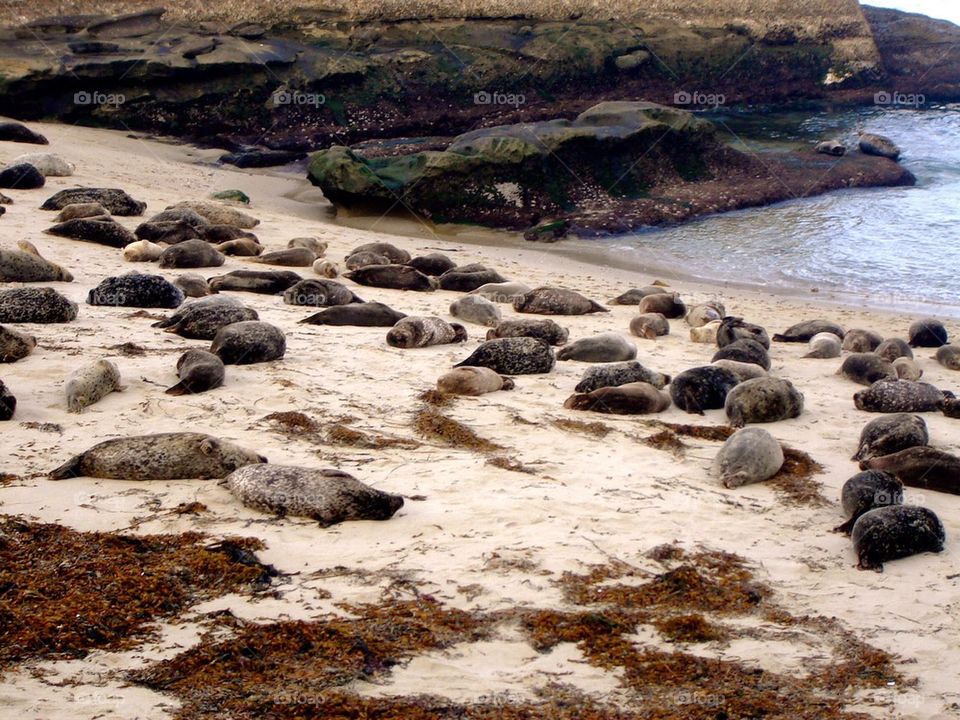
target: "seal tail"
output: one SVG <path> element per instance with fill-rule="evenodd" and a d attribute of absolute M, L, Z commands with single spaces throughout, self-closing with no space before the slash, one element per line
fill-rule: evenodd
<path fill-rule="evenodd" d="M 794 343 L 805 342 L 803 339 L 796 336 L 790 336 L 782 334 L 774 334 L 771 340 L 778 342 Z"/>
<path fill-rule="evenodd" d="M 182 381 L 164 391 L 167 395 L 177 396 L 181 396 L 185 395 L 192 394 L 192 393 Z"/>
<path fill-rule="evenodd" d="M 82 456 L 78 455 L 73 457 L 65 464 L 55 469 L 49 473 L 49 479 L 55 481 L 81 476 L 80 465 Z"/>
<path fill-rule="evenodd" d="M 607 313 L 611 311 L 602 305 L 594 301 L 591 301 L 591 306 L 590 313 L 597 312 L 603 312 Z"/>

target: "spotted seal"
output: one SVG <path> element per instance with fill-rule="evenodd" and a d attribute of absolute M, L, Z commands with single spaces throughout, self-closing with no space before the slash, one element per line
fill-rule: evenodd
<path fill-rule="evenodd" d="M 575 389 L 577 393 L 588 393 L 603 387 L 613 387 L 631 383 L 647 383 L 658 389 L 663 389 L 671 380 L 670 375 L 657 372 L 646 367 L 641 363 L 636 361 L 609 363 L 593 366 L 586 369 Z"/>
<path fill-rule="evenodd" d="M 72 282 L 74 277 L 68 270 L 42 257 L 40 253 L 32 243 L 22 240 L 17 243 L 19 250 L 7 250 L 0 247 L 0 282 Z"/>
<path fill-rule="evenodd" d="M 437 345 L 463 342 L 467 341 L 467 332 L 463 325 L 456 323 L 448 323 L 440 318 L 433 316 L 422 317 L 414 316 L 407 316 L 396 323 L 386 335 L 386 341 L 389 346 L 400 348 L 419 348 Z"/>
<path fill-rule="evenodd" d="M 610 300 L 609 303 L 616 305 L 638 305 L 642 299 L 648 295 L 657 294 L 664 294 L 668 292 L 665 288 L 657 286 L 643 286 L 645 287 L 631 289 Z"/>
<path fill-rule="evenodd" d="M 717 349 L 710 362 L 725 359 L 757 364 L 765 370 L 770 371 L 771 362 L 767 351 L 761 343 L 749 338 L 742 338 Z"/>
<path fill-rule="evenodd" d="M 78 314 L 78 305 L 51 288 L 45 287 L 22 287 L 6 290 L 0 290 L 0 323 L 38 323 L 42 324 L 57 323 L 66 323 L 75 320 Z"/>
<path fill-rule="evenodd" d="M 225 365 L 218 356 L 203 350 L 195 349 L 186 352 L 179 358 L 176 366 L 179 382 L 165 391 L 167 395 L 179 396 L 189 394 L 198 394 L 222 386 L 225 378 Z"/>
<path fill-rule="evenodd" d="M 212 340 L 220 329 L 234 323 L 260 320 L 257 311 L 244 305 L 236 298 L 216 295 L 183 305 L 179 310 L 163 320 L 153 323 L 152 327 L 163 329 L 167 332 L 193 339 Z"/>
<path fill-rule="evenodd" d="M 547 315 L 580 315 L 598 312 L 610 312 L 598 303 L 585 297 L 577 292 L 560 288 L 541 286 L 530 291 L 514 301 L 513 306 L 516 312 Z"/>
<path fill-rule="evenodd" d="M 235 238 L 237 239 L 228 240 L 214 245 L 217 251 L 229 256 L 248 257 L 255 257 L 261 255 L 264 251 L 264 247 L 255 240 L 248 238 Z"/>
<path fill-rule="evenodd" d="M 497 327 L 502 320 L 502 316 L 499 306 L 479 295 L 467 295 L 452 302 L 449 307 L 450 315 L 464 321 L 493 328 Z"/>
<path fill-rule="evenodd" d="M 909 326 L 908 334 L 909 338 L 908 344 L 912 347 L 929 347 L 936 348 L 945 345 L 949 342 L 948 333 L 943 323 L 936 319 L 932 318 L 926 318 L 921 320 L 914 322 Z"/>
<path fill-rule="evenodd" d="M 185 296 L 181 290 L 161 276 L 135 272 L 131 272 L 124 275 L 106 278 L 88 293 L 87 304 L 94 306 L 135 307 L 146 308 L 177 308 L 183 303 Z"/>
<path fill-rule="evenodd" d="M 833 531 L 849 535 L 857 519 L 865 513 L 873 509 L 890 505 L 898 505 L 903 503 L 903 484 L 894 476 L 884 471 L 870 470 L 855 474 L 844 483 L 841 492 L 841 505 L 848 519 L 842 524 L 836 527 Z"/>
<path fill-rule="evenodd" d="M 715 321 L 700 327 L 691 327 L 689 333 L 691 342 L 716 345 L 718 332 L 721 325 L 720 321 Z"/>
<path fill-rule="evenodd" d="M 683 318 L 687 312 L 687 308 L 684 302 L 680 298 L 679 293 L 660 293 L 647 295 L 640 300 L 638 307 L 640 314 L 653 313 L 659 313 L 668 319 L 672 319 Z"/>
<path fill-rule="evenodd" d="M 726 315 L 724 306 L 716 302 L 704 303 L 693 306 L 687 313 L 685 317 L 685 322 L 691 327 L 701 327 L 711 322 L 720 321 Z"/>
<path fill-rule="evenodd" d="M 155 262 L 161 257 L 164 251 L 163 247 L 151 241 L 145 240 L 139 240 L 124 247 L 123 252 L 123 257 L 126 262 Z"/>
<path fill-rule="evenodd" d="M 772 339 L 777 342 L 808 342 L 816 335 L 823 333 L 829 333 L 835 335 L 841 342 L 845 334 L 845 330 L 836 323 L 823 319 L 815 319 L 794 324 L 781 333 L 775 334 Z"/>
<path fill-rule="evenodd" d="M 518 319 L 501 321 L 494 329 L 489 330 L 486 336 L 487 340 L 509 337 L 531 337 L 541 339 L 551 345 L 562 345 L 568 341 L 569 331 L 550 319 L 535 320 L 531 319 Z"/>
<path fill-rule="evenodd" d="M 317 237 L 306 236 L 293 238 L 287 242 L 287 248 L 291 249 L 296 248 L 305 248 L 311 250 L 317 258 L 323 257 L 329 247 L 329 243 Z"/>
<path fill-rule="evenodd" d="M 458 266 L 446 271 L 438 277 L 439 289 L 468 293 L 488 284 L 507 282 L 497 271 L 480 264 L 472 264 L 464 266 Z"/>
<path fill-rule="evenodd" d="M 65 206 L 55 218 L 55 223 L 61 223 L 72 219 L 105 216 L 109 215 L 109 211 L 98 202 L 85 202 L 83 203 L 76 203 Z"/>
<path fill-rule="evenodd" d="M 11 363 L 16 362 L 30 355 L 37 346 L 37 341 L 35 337 L 4 326 L 0 325 L 0 363 Z"/>
<path fill-rule="evenodd" d="M 770 339 L 766 330 L 761 326 L 744 321 L 741 317 L 726 316 L 722 319 L 717 331 L 717 345 L 720 349 L 741 339 L 748 339 L 757 342 L 767 350 L 770 350 Z"/>
<path fill-rule="evenodd" d="M 299 321 L 304 324 L 338 326 L 377 327 L 391 327 L 408 315 L 397 311 L 384 304 L 375 302 L 334 306 Z"/>
<path fill-rule="evenodd" d="M 669 334 L 670 326 L 665 316 L 660 313 L 644 313 L 632 318 L 629 324 L 629 330 L 632 335 L 646 339 L 654 339 L 659 336 L 664 336 Z"/>
<path fill-rule="evenodd" d="M 605 386 L 589 392 L 571 395 L 564 403 L 565 408 L 575 410 L 584 410 L 609 414 L 630 415 L 658 413 L 667 409 L 671 403 L 669 395 L 650 384 L 643 382 L 633 382 L 615 386 Z"/>
<path fill-rule="evenodd" d="M 58 192 L 46 200 L 41 206 L 40 210 L 55 211 L 61 211 L 69 205 L 91 203 L 99 203 L 110 213 L 117 216 L 141 216 L 146 208 L 146 203 L 136 200 L 120 189 L 108 188 L 70 188 Z"/>
<path fill-rule="evenodd" d="M 898 378 L 896 370 L 890 362 L 874 353 L 852 353 L 845 358 L 837 372 L 845 378 L 859 384 L 868 386 L 879 380 L 894 380 Z"/>
<path fill-rule="evenodd" d="M 457 266 L 448 256 L 438 253 L 431 253 L 423 256 L 414 257 L 406 263 L 408 265 L 429 276 L 437 277 Z"/>
<path fill-rule="evenodd" d="M 861 470 L 880 470 L 893 474 L 907 486 L 927 489 L 952 494 L 960 494 L 960 457 L 929 446 L 914 446 L 886 455 L 873 457 L 860 462 Z"/>
<path fill-rule="evenodd" d="M 923 371 L 916 362 L 912 359 L 904 357 L 898 357 L 892 364 L 899 379 L 914 380 L 919 380 L 923 375 Z"/>
<path fill-rule="evenodd" d="M 291 271 L 270 271 L 236 270 L 217 277 L 208 278 L 209 287 L 215 292 L 228 291 L 243 291 L 271 295 L 283 292 L 303 279 L 300 275 Z"/>
<path fill-rule="evenodd" d="M 170 246 L 164 250 L 159 259 L 159 268 L 193 268 L 216 267 L 222 266 L 226 262 L 226 257 L 210 244 L 202 240 L 192 239 Z"/>
<path fill-rule="evenodd" d="M 344 274 L 345 277 L 361 285 L 391 289 L 429 292 L 437 289 L 438 285 L 437 279 L 426 275 L 409 266 L 393 264 L 389 265 L 369 265 Z"/>
<path fill-rule="evenodd" d="M 763 377 L 767 377 L 768 372 L 755 363 L 750 363 L 727 359 L 720 359 L 710 364 L 731 371 L 741 382 L 746 380 Z"/>
<path fill-rule="evenodd" d="M 875 332 L 863 329 L 851 329 L 845 333 L 842 344 L 842 351 L 847 352 L 874 352 L 883 341 L 882 336 Z"/>
<path fill-rule="evenodd" d="M 50 235 L 99 244 L 120 249 L 134 242 L 138 239 L 133 233 L 109 217 L 93 218 L 78 218 L 54 225 L 42 232 Z"/>
<path fill-rule="evenodd" d="M 944 548 L 945 532 L 941 521 L 933 511 L 927 508 L 913 505 L 892 505 L 871 510 L 861 516 L 853 526 L 851 537 L 858 560 L 858 569 L 873 569 L 881 573 L 885 562 L 925 552 L 940 553 Z"/>
<path fill-rule="evenodd" d="M 568 360 L 603 363 L 610 362 L 627 361 L 635 359 L 637 354 L 637 347 L 618 333 L 603 333 L 592 337 L 584 338 L 562 346 L 556 353 L 557 360 L 563 361 Z"/>
<path fill-rule="evenodd" d="M 340 274 L 339 266 L 334 262 L 324 258 L 319 258 L 312 264 L 312 269 L 316 274 L 326 278 L 332 279 L 337 278 Z"/>
<path fill-rule="evenodd" d="M 249 262 L 271 265 L 294 267 L 311 267 L 317 258 L 316 254 L 313 250 L 303 247 L 294 247 L 270 252 L 265 252 L 249 259 Z"/>
<path fill-rule="evenodd" d="M 732 427 L 741 427 L 749 423 L 769 423 L 797 417 L 803 412 L 804 397 L 788 379 L 767 376 L 743 381 L 730 390 L 725 401 L 724 409 Z"/>
<path fill-rule="evenodd" d="M 287 305 L 321 307 L 329 307 L 354 303 L 363 303 L 362 299 L 357 296 L 348 288 L 339 282 L 323 278 L 308 278 L 300 281 L 283 292 L 283 302 Z"/>
<path fill-rule="evenodd" d="M 69 413 L 80 413 L 86 408 L 98 402 L 111 393 L 122 390 L 120 371 L 113 361 L 105 359 L 101 359 L 92 363 L 82 366 L 70 374 L 65 386 L 66 402 Z"/>
<path fill-rule="evenodd" d="M 892 140 L 882 135 L 871 133 L 861 133 L 858 138 L 858 147 L 863 154 L 872 155 L 886 158 L 897 161 L 900 155 L 900 149 Z"/>
<path fill-rule="evenodd" d="M 513 390 L 515 385 L 512 379 L 501 375 L 486 367 L 458 367 L 440 377 L 437 382 L 437 389 L 442 393 L 458 395 L 477 396 L 501 390 Z"/>
<path fill-rule="evenodd" d="M 913 353 L 907 342 L 899 338 L 891 338 L 885 340 L 879 344 L 873 353 L 890 362 L 900 357 L 914 358 Z"/>
<path fill-rule="evenodd" d="M 138 239 L 157 243 L 162 242 L 172 245 L 195 239 L 203 239 L 195 226 L 184 220 L 171 220 L 158 222 L 150 221 L 141 224 L 135 228 L 134 233 Z"/>
<path fill-rule="evenodd" d="M 352 254 L 344 259 L 344 265 L 348 271 L 354 271 L 369 266 L 376 265 L 380 266 L 393 264 L 387 256 L 367 251 Z"/>
<path fill-rule="evenodd" d="M 809 351 L 802 356 L 805 358 L 811 358 L 826 359 L 840 357 L 842 349 L 842 341 L 836 334 L 829 332 L 815 334 L 809 341 Z"/>
<path fill-rule="evenodd" d="M 939 364 L 948 369 L 953 370 L 960 370 L 960 345 L 942 345 L 936 352 L 934 358 Z"/>
<path fill-rule="evenodd" d="M 555 365 L 555 356 L 548 342 L 532 337 L 507 337 L 488 341 L 479 346 L 469 357 L 454 366 L 456 367 L 473 366 L 487 367 L 502 375 L 515 375 L 549 373 Z"/>
<path fill-rule="evenodd" d="M 15 413 L 17 403 L 17 399 L 7 387 L 4 382 L 0 379 L 0 421 L 10 421 Z"/>
<path fill-rule="evenodd" d="M 512 304 L 531 291 L 531 287 L 519 282 L 505 282 L 501 283 L 488 283 L 470 292 L 470 294 L 477 295 L 484 297 L 492 302 L 502 304 Z"/>
<path fill-rule="evenodd" d="M 280 328 L 265 322 L 249 320 L 230 324 L 219 329 L 213 339 L 210 351 L 218 356 L 226 364 L 250 364 L 273 361 L 284 357 L 286 350 L 286 337 Z"/>
<path fill-rule="evenodd" d="M 405 264 L 410 262 L 411 258 L 410 254 L 406 251 L 399 248 L 392 244 L 383 242 L 374 242 L 360 245 L 352 249 L 347 255 L 347 257 L 359 253 L 368 252 L 384 256 L 389 260 L 390 264 Z"/>
<path fill-rule="evenodd" d="M 209 201 L 181 201 L 170 208 L 186 208 L 192 210 L 203 218 L 207 223 L 215 225 L 229 225 L 243 229 L 251 229 L 260 224 L 259 220 L 228 205 Z"/>
<path fill-rule="evenodd" d="M 878 380 L 866 390 L 857 393 L 853 396 L 855 405 L 860 410 L 889 413 L 931 412 L 938 409 L 939 403 L 946 397 L 952 397 L 952 394 L 947 395 L 934 386 L 927 383 L 905 380 Z"/>
<path fill-rule="evenodd" d="M 189 273 L 185 273 L 180 275 L 175 279 L 173 284 L 183 292 L 186 297 L 191 298 L 200 298 L 209 296 L 216 293 L 209 287 L 208 281 L 198 274 Z"/>
<path fill-rule="evenodd" d="M 686 370 L 677 375 L 670 384 L 670 392 L 672 400 L 677 407 L 689 413 L 702 414 L 706 410 L 723 408 L 728 394 L 740 381 L 732 371 L 717 366 L 709 365 Z"/>
<path fill-rule="evenodd" d="M 740 429 L 729 437 L 721 447 L 712 464 L 712 471 L 726 488 L 733 488 L 770 479 L 779 472 L 784 462 L 784 455 L 780 443 L 767 431 L 761 428 L 750 427 Z"/>
<path fill-rule="evenodd" d="M 857 451 L 850 459 L 863 461 L 880 456 L 892 454 L 911 447 L 927 445 L 930 439 L 925 421 L 919 416 L 906 413 L 895 413 L 876 418 L 865 425 L 861 432 Z"/>

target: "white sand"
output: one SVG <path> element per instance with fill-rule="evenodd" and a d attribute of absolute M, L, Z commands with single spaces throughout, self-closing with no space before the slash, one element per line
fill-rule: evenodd
<path fill-rule="evenodd" d="M 324 425 L 339 419 L 366 433 L 415 439 L 410 423 L 421 392 L 480 343 L 487 329 L 470 325 L 467 344 L 405 351 L 387 347 L 382 329 L 298 326 L 311 309 L 285 306 L 279 296 L 237 295 L 287 332 L 288 352 L 283 362 L 229 368 L 225 387 L 200 396 L 172 398 L 162 392 L 176 381 L 174 362 L 184 349 L 207 346 L 156 330 L 133 309 L 86 306 L 86 292 L 105 277 L 136 269 L 157 273 L 156 265 L 124 264 L 119 250 L 43 235 L 54 215 L 36 209 L 54 191 L 76 185 L 119 187 L 148 203 L 147 216 L 181 199 L 204 199 L 213 191 L 239 187 L 254 198 L 250 211 L 263 222 L 255 231 L 268 249 L 281 249 L 292 236 L 322 235 L 336 261 L 357 244 L 384 238 L 414 253 L 439 250 L 462 262 L 487 262 L 512 280 L 569 287 L 601 301 L 654 279 L 640 268 L 633 272 L 586 265 L 517 239 L 512 246 L 483 247 L 450 237 L 391 237 L 336 225 L 320 193 L 297 176 L 239 171 L 202 164 L 218 154 L 136 139 L 118 133 L 44 124 L 53 151 L 78 165 L 73 178 L 51 178 L 42 191 L 4 191 L 16 201 L 0 220 L 0 244 L 7 248 L 24 238 L 74 273 L 75 282 L 53 286 L 82 305 L 77 322 L 24 328 L 39 338 L 39 349 L 19 363 L 0 367 L 0 377 L 18 398 L 17 414 L 0 433 L 0 471 L 25 476 L 44 473 L 104 438 L 183 430 L 207 432 L 256 449 L 275 463 L 340 467 L 375 487 L 427 499 L 408 502 L 391 522 L 350 522 L 324 530 L 306 520 L 278 520 L 244 509 L 216 482 L 139 483 L 83 478 L 53 484 L 39 476 L 0 489 L 0 511 L 84 530 L 187 531 L 258 536 L 268 544 L 261 558 L 291 575 L 279 587 L 281 599 L 222 598 L 195 610 L 229 607 L 239 616 L 262 620 L 321 617 L 339 602 L 376 601 L 389 578 L 411 580 L 449 606 L 484 610 L 557 606 L 562 598 L 551 579 L 615 557 L 644 567 L 644 552 L 665 541 L 730 551 L 747 557 L 790 612 L 837 617 L 867 642 L 900 655 L 902 672 L 919 680 L 915 688 L 874 693 L 868 711 L 880 717 L 949 718 L 960 701 L 957 555 L 960 530 L 960 498 L 938 493 L 908 493 L 937 512 L 948 530 L 948 550 L 889 563 L 884 573 L 858 572 L 850 541 L 829 531 L 843 520 L 838 502 L 826 508 L 789 505 L 767 485 L 725 490 L 707 471 L 718 444 L 693 440 L 684 460 L 637 442 L 653 431 L 639 419 L 570 412 L 561 406 L 587 365 L 568 361 L 546 376 L 519 376 L 516 391 L 459 400 L 448 412 L 536 472 L 524 474 L 491 467 L 482 455 L 426 442 L 417 449 L 368 450 L 287 437 L 262 418 L 274 412 L 300 410 Z M 84 661 L 38 663 L 0 677 L 0 705 L 7 716 L 26 718 L 165 718 L 175 699 L 126 685 L 112 672 L 178 653 L 197 640 L 197 628 L 189 622 L 165 627 L 161 640 L 127 653 L 94 652 Z M 617 690 L 617 677 L 586 664 L 572 645 L 542 656 L 507 629 L 498 640 L 422 656 L 367 693 L 435 692 L 466 700 L 501 693 L 524 698 L 556 678 L 600 697 Z M 831 502 L 857 467 L 850 460 L 862 425 L 874 416 L 855 410 L 851 397 L 859 387 L 833 374 L 841 361 L 801 359 L 806 345 L 773 345 L 773 371 L 792 380 L 806 396 L 806 411 L 796 419 L 767 426 L 780 440 L 807 451 L 827 469 L 818 478 Z M 794 322 L 818 316 L 904 338 L 911 317 L 698 285 L 679 284 L 664 276 L 690 302 L 721 298 L 729 311 L 778 332 Z M 798 674 L 828 652 L 813 639 L 708 643 L 690 651 Z M 66 413 L 62 384 L 72 368 L 104 356 L 118 362 L 127 387 L 78 415 Z M 708 362 L 715 348 L 690 342 L 684 321 L 671 321 L 671 334 L 654 342 L 633 338 L 645 365 L 670 374 Z M 455 292 L 415 293 L 356 287 L 357 294 L 409 313 L 446 315 Z M 573 339 L 607 331 L 626 332 L 635 308 L 612 306 L 609 314 L 558 319 Z M 960 451 L 958 422 L 931 412 L 925 416 L 934 446 Z M 616 430 L 600 440 L 552 426 L 556 417 L 604 422 Z M 926 381 L 951 389 L 959 376 L 942 368 L 921 348 L 916 353 Z M 722 410 L 699 418 L 672 408 L 658 417 L 664 421 L 724 424 Z M 381 581 L 313 574 L 338 565 L 383 575 Z M 165 514 L 179 503 L 197 500 L 211 509 L 198 517 Z M 110 346 L 134 341 L 149 351 L 142 357 L 122 357 Z M 0 142 L 0 165 L 31 148 Z M 222 269 L 200 270 L 207 277 L 251 265 L 232 257 Z M 657 643 L 656 631 L 640 631 L 637 642 Z M 57 423 L 63 433 L 33 428 L 34 423 Z M 119 218 L 131 230 L 144 218 Z"/>

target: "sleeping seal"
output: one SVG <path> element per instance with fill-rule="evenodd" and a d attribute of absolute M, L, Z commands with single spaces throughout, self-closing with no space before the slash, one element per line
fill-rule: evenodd
<path fill-rule="evenodd" d="M 765 481 L 778 473 L 784 462 L 783 450 L 779 442 L 767 431 L 760 428 L 751 427 L 738 430 L 726 440 L 714 460 L 712 467 L 713 474 L 717 476 L 725 487 L 734 488 L 747 484 Z"/>
<path fill-rule="evenodd" d="M 935 513 L 927 508 L 911 505 L 892 505 L 868 511 L 857 520 L 853 527 L 851 536 L 858 559 L 858 569 L 873 569 L 882 573 L 884 562 L 926 552 L 940 553 L 943 549 L 945 537 L 943 525 Z"/>
<path fill-rule="evenodd" d="M 586 410 L 603 413 L 622 415 L 633 415 L 663 412 L 672 404 L 668 394 L 645 382 L 634 382 L 615 386 L 602 387 L 587 393 L 571 395 L 564 403 L 564 408 L 576 410 Z"/>

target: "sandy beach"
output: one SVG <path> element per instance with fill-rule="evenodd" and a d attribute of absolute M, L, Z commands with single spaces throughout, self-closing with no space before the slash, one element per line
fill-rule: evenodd
<path fill-rule="evenodd" d="M 841 359 L 805 359 L 807 344 L 773 344 L 771 373 L 790 379 L 805 395 L 801 416 L 766 426 L 782 443 L 807 452 L 824 470 L 813 476 L 825 501 L 798 501 L 780 486 L 763 483 L 727 490 L 709 472 L 720 443 L 687 436 L 675 453 L 643 442 L 667 424 L 726 425 L 722 409 L 695 416 L 673 407 L 656 416 L 626 417 L 570 411 L 562 407 L 588 364 L 561 361 L 550 374 L 519 376 L 513 391 L 459 399 L 441 410 L 499 448 L 486 453 L 419 436 L 412 425 L 424 391 L 481 343 L 488 329 L 469 324 L 467 343 L 401 351 L 386 345 L 384 329 L 298 325 L 312 309 L 284 305 L 281 296 L 236 294 L 287 335 L 287 355 L 281 362 L 228 367 L 225 386 L 198 396 L 170 397 L 162 391 L 176 382 L 175 361 L 186 350 L 208 345 L 150 328 L 162 311 L 88 306 L 85 295 L 104 278 L 137 269 L 173 278 L 185 271 L 124 262 L 120 250 L 46 235 L 55 215 L 37 208 L 53 192 L 75 186 L 116 187 L 147 203 L 146 218 L 180 200 L 204 199 L 218 190 L 241 189 L 253 199 L 247 211 L 261 221 L 254 231 L 269 251 L 297 236 L 316 236 L 329 243 L 326 256 L 338 262 L 356 245 L 385 239 L 415 255 L 437 250 L 462 264 L 482 261 L 513 281 L 570 288 L 603 303 L 630 288 L 664 280 L 688 303 L 722 300 L 728 312 L 778 332 L 799 321 L 818 317 L 904 339 L 915 314 L 851 307 L 818 293 L 809 299 L 681 281 L 669 272 L 599 267 L 518 238 L 484 246 L 453 234 L 387 235 L 402 225 L 388 219 L 358 228 L 338 224 L 327 201 L 302 176 L 218 167 L 215 152 L 100 130 L 34 123 L 51 140 L 48 149 L 0 142 L 0 167 L 24 152 L 53 151 L 77 165 L 74 177 L 49 178 L 43 190 L 3 191 L 15 201 L 0 220 L 0 247 L 26 240 L 74 274 L 74 282 L 48 284 L 81 305 L 78 319 L 70 324 L 22 326 L 40 343 L 31 356 L 0 368 L 0 377 L 18 399 L 16 416 L 0 428 L 0 472 L 19 478 L 0 488 L 0 513 L 81 530 L 258 537 L 267 545 L 257 555 L 281 571 L 270 595 L 233 594 L 197 605 L 133 650 L 92 652 L 81 660 L 33 660 L 0 673 L 0 707 L 18 718 L 171 718 L 177 698 L 126 682 L 124 673 L 179 654 L 201 640 L 203 615 L 224 609 L 251 621 L 316 620 L 344 612 L 342 604 L 374 603 L 386 596 L 429 596 L 447 608 L 486 613 L 569 607 L 560 578 L 617 562 L 650 574 L 663 570 L 647 553 L 671 543 L 688 552 L 723 551 L 745 557 L 756 578 L 773 590 L 776 604 L 796 617 L 832 618 L 859 640 L 894 655 L 903 684 L 838 692 L 847 710 L 875 717 L 945 720 L 958 712 L 960 500 L 952 495 L 911 489 L 908 500 L 934 509 L 947 528 L 946 550 L 890 562 L 882 574 L 858 570 L 850 539 L 830 531 L 844 520 L 838 499 L 844 481 L 859 470 L 851 459 L 862 425 L 877 416 L 856 410 L 851 397 L 860 387 L 835 374 Z M 206 432 L 255 450 L 279 464 L 339 468 L 374 487 L 408 497 L 405 506 L 387 522 L 348 522 L 325 529 L 306 519 L 276 518 L 244 508 L 217 481 L 133 482 L 80 478 L 54 483 L 43 475 L 96 442 L 116 437 L 183 430 Z M 506 621 L 486 639 L 420 654 L 371 683 L 353 682 L 345 690 L 363 697 L 434 695 L 466 704 L 496 697 L 528 702 L 553 683 L 628 710 L 640 700 L 625 689 L 622 673 L 591 664 L 572 641 L 539 653 L 519 629 Z M 753 631 L 683 647 L 686 652 L 801 678 L 837 660 L 836 635 L 781 627 L 764 615 L 715 621 Z M 608 305 L 609 313 L 555 319 L 575 338 L 618 331 L 637 345 L 640 362 L 669 375 L 709 362 L 716 348 L 692 342 L 684 320 L 671 320 L 671 333 L 652 342 L 628 335 L 634 307 Z M 117 362 L 126 387 L 77 415 L 66 412 L 63 382 L 77 365 L 105 357 Z M 445 317 L 458 292 L 415 293 L 364 287 L 342 280 L 359 295 L 409 314 Z M 959 421 L 926 412 L 931 444 L 952 453 L 960 451 Z M 921 348 L 914 351 L 925 382 L 956 390 L 958 377 Z M 638 646 L 674 651 L 651 625 L 630 638 Z M 313 430 L 295 432 L 269 416 L 300 412 L 315 423 Z M 259 266 L 231 256 L 224 267 L 199 270 L 206 277 Z M 170 509 L 196 501 L 208 509 L 197 514 L 173 514 Z M 364 442 L 330 431 L 337 426 L 364 434 Z M 117 347 L 132 342 L 147 352 L 131 357 Z M 602 424 L 593 435 L 572 421 Z M 145 218 L 117 218 L 131 230 Z"/>

